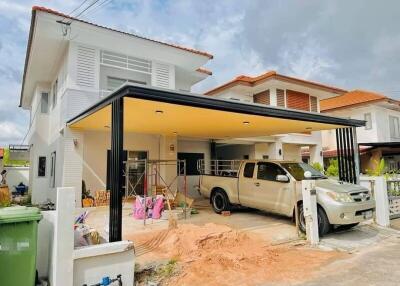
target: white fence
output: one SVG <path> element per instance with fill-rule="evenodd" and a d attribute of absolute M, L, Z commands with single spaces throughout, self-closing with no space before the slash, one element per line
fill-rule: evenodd
<path fill-rule="evenodd" d="M 9 186 L 10 190 L 13 190 L 13 187 L 18 185 L 18 184 L 22 182 L 23 184 L 28 186 L 29 184 L 29 167 L 4 167 L 4 168 L 7 172 L 7 178 L 6 176 L 7 185 Z"/>
<path fill-rule="evenodd" d="M 387 189 L 388 185 L 385 177 L 381 176 L 377 177 L 367 176 L 360 176 L 360 185 L 365 187 L 372 191 L 376 204 L 375 221 L 378 225 L 386 227 L 390 227 L 390 211 L 388 193 Z"/>

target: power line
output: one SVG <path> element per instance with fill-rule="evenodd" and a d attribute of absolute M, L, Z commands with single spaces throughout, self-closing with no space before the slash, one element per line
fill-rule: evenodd
<path fill-rule="evenodd" d="M 90 1 L 88 0 L 83 0 L 85 1 L 81 1 L 83 2 L 77 7 L 69 13 L 67 14 L 70 16 L 72 16 L 72 14 L 82 7 L 87 1 Z"/>
<path fill-rule="evenodd" d="M 83 10 L 78 14 L 75 16 L 73 17 L 78 18 L 80 17 L 78 16 L 80 16 L 94 5 L 101 0 L 95 0 L 90 4 Z M 73 21 L 72 19 L 71 23 Z"/>
<path fill-rule="evenodd" d="M 105 6 L 112 2 L 114 0 L 103 0 L 103 2 L 101 2 L 95 7 L 90 12 L 83 15 L 81 15 L 87 18 L 88 18 L 89 14 L 93 15 Z"/>
<path fill-rule="evenodd" d="M 83 6 L 87 1 L 88 1 L 90 0 L 85 0 L 83 1 L 82 1 L 80 5 L 79 5 L 74 9 L 70 12 L 64 17 L 63 18 L 60 22 L 63 22 L 67 17 L 68 16 L 71 17 L 73 16 L 71 15 Z"/>

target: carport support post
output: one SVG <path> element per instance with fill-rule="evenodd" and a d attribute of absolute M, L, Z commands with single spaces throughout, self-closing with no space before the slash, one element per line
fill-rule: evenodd
<path fill-rule="evenodd" d="M 305 219 L 306 225 L 306 233 L 307 239 L 311 245 L 316 246 L 319 242 L 318 223 L 317 206 L 317 202 L 315 184 L 315 180 L 309 180 L 305 179 L 307 180 L 302 180 L 302 188 L 303 206 L 304 210 L 303 211 Z"/>
<path fill-rule="evenodd" d="M 109 221 L 109 242 L 121 241 L 122 237 L 122 203 L 123 163 L 123 113 L 124 109 L 123 102 L 123 97 L 115 99 L 112 103 L 111 134 L 111 158 L 110 162 L 111 166 L 110 171 L 110 205 L 109 212 L 110 210 Z"/>

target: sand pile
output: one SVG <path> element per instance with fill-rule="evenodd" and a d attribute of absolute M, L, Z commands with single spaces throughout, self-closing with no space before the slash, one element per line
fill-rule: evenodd
<path fill-rule="evenodd" d="M 165 280 L 163 285 L 258 285 L 266 282 L 275 281 L 286 282 L 304 280 L 311 277 L 313 270 L 341 255 L 335 252 L 326 252 L 290 246 L 284 246 L 276 247 L 254 235 L 236 231 L 226 226 L 208 223 L 203 226 L 187 224 L 180 225 L 177 229 L 161 231 L 154 231 L 134 238 L 139 250 L 147 245 L 152 247 L 151 252 L 143 253 L 143 257 L 150 254 L 152 259 L 174 259 L 178 261 L 181 270 L 178 274 Z"/>

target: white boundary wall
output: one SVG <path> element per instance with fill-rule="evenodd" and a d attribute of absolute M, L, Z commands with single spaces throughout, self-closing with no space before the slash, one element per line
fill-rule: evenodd
<path fill-rule="evenodd" d="M 37 268 L 39 273 L 39 277 L 48 277 L 50 285 L 60 285 L 67 286 L 88 284 L 89 285 L 100 282 L 103 277 L 108 276 L 114 279 L 118 274 L 122 275 L 123 285 L 128 285 L 132 286 L 134 282 L 134 254 L 133 243 L 129 241 L 123 241 L 90 246 L 74 249 L 74 231 L 73 227 L 75 216 L 75 189 L 72 187 L 65 188 L 57 188 L 57 192 L 56 211 L 51 211 L 43 212 L 43 218 L 39 224 Z"/>
<path fill-rule="evenodd" d="M 373 191 L 374 198 L 376 202 L 375 218 L 375 222 L 379 225 L 385 227 L 390 227 L 389 207 L 389 203 L 387 189 L 387 184 L 386 180 L 383 175 L 378 177 L 368 176 L 360 176 L 360 185 L 365 187 L 372 191 Z"/>

